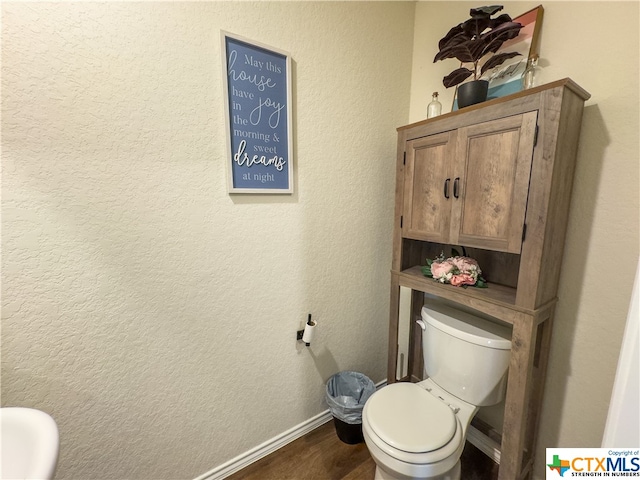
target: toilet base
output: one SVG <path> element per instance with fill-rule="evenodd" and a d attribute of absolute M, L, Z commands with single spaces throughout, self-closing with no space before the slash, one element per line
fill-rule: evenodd
<path fill-rule="evenodd" d="M 416 479 L 415 477 L 395 476 L 386 471 L 381 469 L 379 465 L 376 465 L 375 475 L 374 480 L 461 480 L 461 464 L 459 460 L 454 467 L 446 473 L 439 475 L 435 477 L 428 477 L 428 479 Z"/>

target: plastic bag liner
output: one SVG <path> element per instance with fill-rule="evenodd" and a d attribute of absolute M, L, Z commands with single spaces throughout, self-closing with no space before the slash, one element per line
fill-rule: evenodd
<path fill-rule="evenodd" d="M 362 413 L 365 402 L 376 390 L 373 382 L 365 375 L 357 372 L 343 371 L 331 377 L 326 385 L 326 401 L 332 414 L 337 435 L 342 442 L 349 444 L 356 444 L 364 441 L 362 431 Z"/>
<path fill-rule="evenodd" d="M 326 400 L 331 412 L 333 416 L 349 424 L 357 424 L 362 423 L 362 412 L 365 402 L 376 390 L 374 383 L 368 377 L 361 373 L 350 371 L 344 371 L 332 376 L 329 380 L 326 386 Z"/>

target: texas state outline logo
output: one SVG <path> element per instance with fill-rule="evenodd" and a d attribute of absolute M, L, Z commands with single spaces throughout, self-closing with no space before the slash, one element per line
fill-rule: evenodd
<path fill-rule="evenodd" d="M 567 460 L 562 460 L 559 455 L 553 455 L 553 459 L 552 463 L 546 465 L 550 471 L 556 470 L 560 476 L 560 477 L 564 477 L 565 472 L 570 469 L 570 462 Z M 549 478 L 549 475 L 546 476 Z"/>
<path fill-rule="evenodd" d="M 606 477 L 615 478 L 640 477 L 640 448 L 546 448 L 546 480 L 557 480 L 566 478 L 587 477 Z"/>

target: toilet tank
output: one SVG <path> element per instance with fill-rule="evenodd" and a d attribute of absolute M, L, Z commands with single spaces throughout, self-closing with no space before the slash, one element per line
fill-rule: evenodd
<path fill-rule="evenodd" d="M 422 310 L 424 325 L 422 334 L 425 369 L 429 377 L 443 389 L 468 403 L 478 406 L 487 406 L 499 403 L 504 398 L 511 345 L 511 332 L 509 327 L 491 321 L 448 306 L 436 303 L 425 305 Z"/>

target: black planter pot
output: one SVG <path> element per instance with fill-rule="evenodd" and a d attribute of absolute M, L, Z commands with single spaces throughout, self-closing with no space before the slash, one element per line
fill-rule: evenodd
<path fill-rule="evenodd" d="M 486 101 L 488 90 L 488 81 L 484 80 L 475 80 L 460 85 L 458 88 L 457 97 L 458 107 L 462 108 Z"/>

